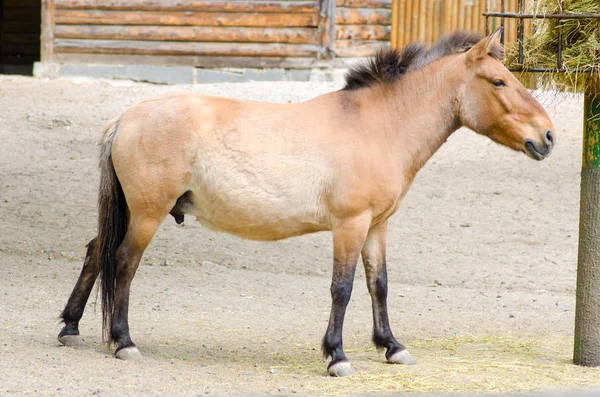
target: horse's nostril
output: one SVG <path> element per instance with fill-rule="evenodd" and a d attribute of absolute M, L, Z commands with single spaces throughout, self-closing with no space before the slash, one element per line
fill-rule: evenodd
<path fill-rule="evenodd" d="M 546 142 L 550 144 L 554 144 L 554 136 L 551 130 L 547 130 L 545 137 L 546 138 Z"/>

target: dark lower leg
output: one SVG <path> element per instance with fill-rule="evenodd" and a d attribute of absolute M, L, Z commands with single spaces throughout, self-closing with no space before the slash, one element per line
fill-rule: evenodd
<path fill-rule="evenodd" d="M 373 320 L 373 341 L 377 348 L 386 348 L 386 358 L 389 360 L 395 353 L 405 348 L 395 339 L 390 328 L 388 315 L 387 304 L 388 287 L 386 263 L 386 249 L 387 221 L 370 230 L 361 253 L 366 275 L 368 289 L 372 300 Z"/>
<path fill-rule="evenodd" d="M 387 272 L 385 262 L 377 266 L 369 266 L 367 263 L 364 267 L 372 269 L 367 271 L 368 288 L 372 299 L 373 319 L 373 341 L 377 348 L 386 348 L 386 358 L 388 359 L 397 352 L 404 349 L 404 346 L 399 343 L 394 337 L 389 324 L 387 305 Z"/>
<path fill-rule="evenodd" d="M 128 249 L 124 243 L 117 253 L 117 263 L 116 286 L 115 293 L 113 322 L 111 326 L 111 339 L 117 343 L 117 352 L 122 349 L 135 346 L 130 336 L 128 321 L 129 296 L 131 283 L 139 264 L 141 258 L 141 254 L 131 253 L 131 249 Z"/>
<path fill-rule="evenodd" d="M 343 351 L 342 333 L 344 318 L 347 306 L 351 296 L 355 269 L 356 264 L 347 263 L 343 264 L 336 263 L 334 266 L 334 277 L 331 285 L 332 307 L 328 327 L 322 343 L 322 349 L 325 357 L 331 356 L 332 360 L 329 364 L 329 367 L 339 362 L 348 360 Z M 337 273 L 335 269 L 339 267 Z"/>
<path fill-rule="evenodd" d="M 59 338 L 70 335 L 79 335 L 78 325 L 83 313 L 91 291 L 99 273 L 99 267 L 95 256 L 96 242 L 96 237 L 88 243 L 86 255 L 81 273 L 64 309 L 60 315 L 65 325 L 58 336 Z"/>

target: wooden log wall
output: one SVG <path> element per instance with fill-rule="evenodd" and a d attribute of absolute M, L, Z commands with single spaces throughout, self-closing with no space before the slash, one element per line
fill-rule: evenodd
<path fill-rule="evenodd" d="M 401 47 L 412 41 L 420 41 L 430 44 L 443 35 L 458 29 L 479 32 L 485 35 L 485 18 L 481 15 L 486 9 L 486 2 L 488 3 L 491 11 L 501 11 L 501 0 L 393 0 L 393 4 L 391 42 L 392 46 Z M 505 19 L 505 42 L 511 43 L 516 41 L 516 19 Z M 518 12 L 517 0 L 505 0 L 505 11 Z M 499 18 L 492 18 L 490 22 L 490 29 L 500 26 L 502 22 Z M 530 20 L 526 20 L 524 25 L 526 34 L 531 29 Z"/>
<path fill-rule="evenodd" d="M 20 65 L 31 64 L 40 59 L 40 0 L 4 0 L 0 2 L 0 64 Z"/>
<path fill-rule="evenodd" d="M 389 46 L 391 34 L 392 0 L 336 0 L 336 34 L 335 51 L 337 56 L 342 57 L 360 57 L 373 55 L 378 49 Z"/>
<path fill-rule="evenodd" d="M 58 61 L 86 62 L 125 63 L 132 62 L 136 57 L 145 63 L 160 64 L 177 64 L 208 67 L 310 67 L 321 56 L 327 29 L 322 24 L 325 16 L 320 15 L 321 6 L 331 0 L 265 0 L 243 1 L 207 0 L 54 0 L 53 20 L 54 28 L 53 59 Z"/>

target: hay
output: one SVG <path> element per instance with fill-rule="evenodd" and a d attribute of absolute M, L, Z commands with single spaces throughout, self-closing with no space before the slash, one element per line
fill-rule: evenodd
<path fill-rule="evenodd" d="M 572 364 L 572 336 L 565 336 L 558 339 L 539 335 L 528 337 L 509 335 L 462 335 L 449 338 L 410 340 L 409 347 L 418 364 L 414 366 L 391 365 L 383 362 L 382 354 L 366 343 L 353 349 L 347 349 L 350 359 L 360 374 L 356 377 L 336 379 L 323 377 L 325 364 L 297 354 L 289 357 L 276 373 L 281 376 L 292 376 L 296 379 L 298 388 L 308 394 L 336 396 L 344 395 L 416 393 L 454 393 L 487 394 L 537 392 L 571 392 L 597 390 L 600 386 L 600 368 L 579 367 Z"/>
<path fill-rule="evenodd" d="M 562 29 L 562 65 L 565 71 L 561 73 L 537 73 L 533 76 L 529 73 L 516 73 L 524 84 L 531 86 L 531 81 L 535 79 L 535 88 L 552 89 L 564 92 L 581 92 L 590 91 L 598 94 L 600 91 L 596 82 L 600 72 L 600 43 L 598 39 L 599 21 L 594 19 L 535 19 L 531 21 L 534 33 L 524 39 L 523 68 L 538 68 L 557 69 L 558 39 L 558 32 Z M 537 0 L 530 3 L 527 11 L 537 14 L 570 13 L 600 14 L 600 8 L 598 0 Z M 508 67 L 518 67 L 518 47 L 515 42 L 506 46 L 506 63 Z"/>

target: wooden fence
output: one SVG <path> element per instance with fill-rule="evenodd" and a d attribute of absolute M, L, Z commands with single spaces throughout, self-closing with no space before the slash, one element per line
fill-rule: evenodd
<path fill-rule="evenodd" d="M 486 9 L 486 2 L 490 11 L 501 11 L 501 0 L 393 0 L 392 17 L 391 46 L 402 47 L 406 44 L 413 41 L 421 41 L 430 44 L 442 35 L 458 29 L 462 30 L 479 32 L 485 35 L 485 18 L 481 15 Z M 516 20 L 505 19 L 505 42 L 510 43 L 516 41 Z M 505 11 L 518 12 L 517 0 L 505 0 Z M 490 18 L 490 28 L 493 29 L 501 24 L 500 18 Z M 530 21 L 526 21 L 525 26 L 526 33 L 530 28 Z"/>

